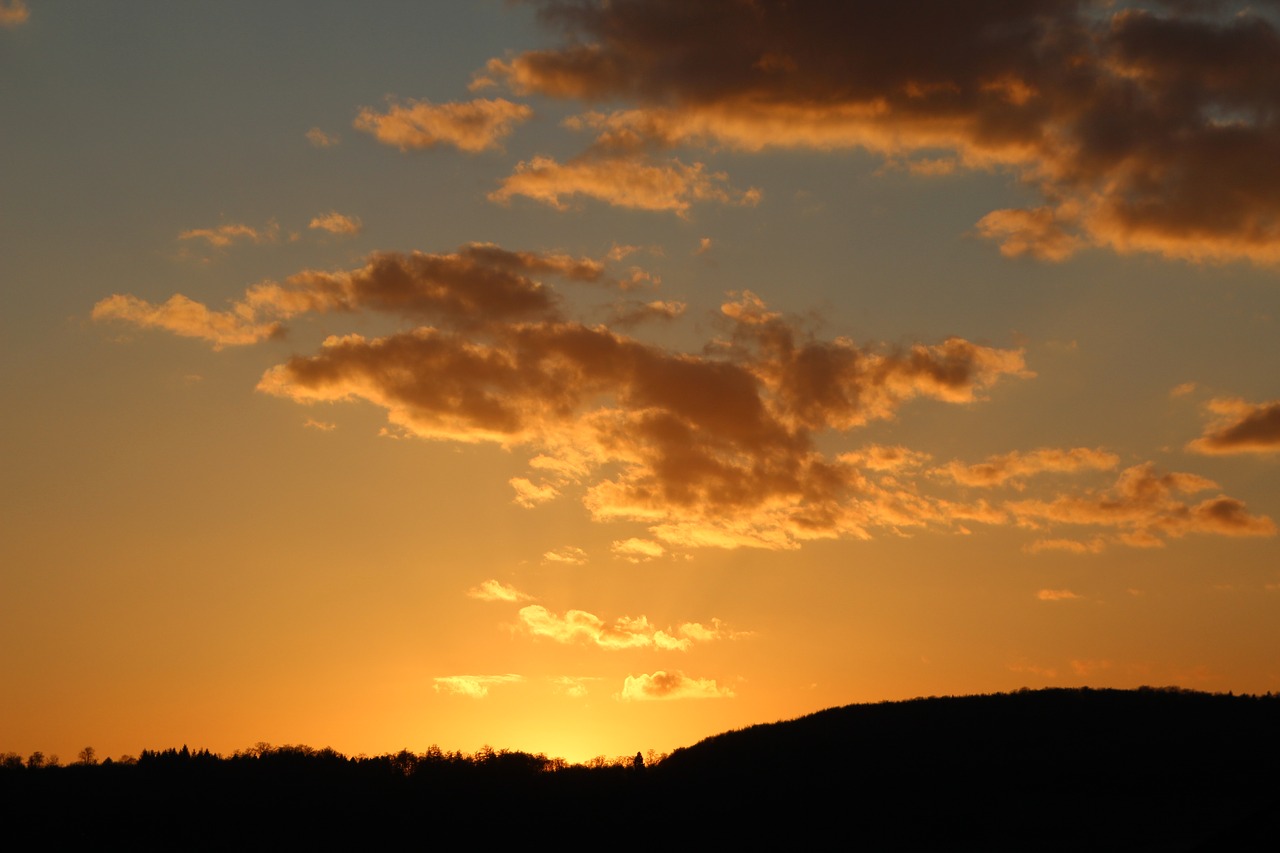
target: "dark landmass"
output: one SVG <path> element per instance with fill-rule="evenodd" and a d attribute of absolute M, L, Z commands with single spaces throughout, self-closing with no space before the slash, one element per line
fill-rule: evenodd
<path fill-rule="evenodd" d="M 533 847 L 563 844 L 636 848 L 726 843 L 875 850 L 1276 850 L 1280 809 L 1280 696 L 1213 695 L 1169 688 L 1131 690 L 1048 690 L 850 706 L 718 735 L 645 766 L 634 760 L 573 765 L 541 755 L 484 749 L 472 756 L 439 751 L 350 758 L 329 750 L 261 745 L 227 757 L 184 748 L 142 753 L 137 760 L 95 762 L 91 754 L 66 767 L 34 767 L 17 755 L 0 756 L 0 811 L 5 841 L 47 844 L 122 842 L 131 846 L 201 849 L 410 845 L 416 847 L 514 842 Z"/>

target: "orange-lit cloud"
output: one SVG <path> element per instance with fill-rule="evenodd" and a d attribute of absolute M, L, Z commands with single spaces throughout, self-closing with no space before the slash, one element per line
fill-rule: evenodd
<path fill-rule="evenodd" d="M 5 0 L 0 3 L 0 27 L 15 27 L 27 21 L 29 17 L 29 10 L 25 0 Z"/>
<path fill-rule="evenodd" d="M 1037 592 L 1036 597 L 1042 601 L 1071 601 L 1078 600 L 1082 597 L 1068 589 L 1042 589 Z"/>
<path fill-rule="evenodd" d="M 515 602 L 533 598 L 512 586 L 504 584 L 495 579 L 489 579 L 470 589 L 466 593 L 468 597 L 490 602 L 500 601 L 505 602 Z"/>
<path fill-rule="evenodd" d="M 626 302 L 615 305 L 609 325 L 616 328 L 629 328 L 650 321 L 669 321 L 681 317 L 687 309 L 687 304 L 679 301 L 661 300 L 654 300 L 647 302 Z"/>
<path fill-rule="evenodd" d="M 250 344 L 278 335 L 282 329 L 278 322 L 258 322 L 248 313 L 235 310 L 223 312 L 212 311 L 204 305 L 179 294 L 173 296 L 165 302 L 157 305 L 130 295 L 117 294 L 100 301 L 94 306 L 91 316 L 96 321 L 111 320 L 122 321 L 144 328 L 162 329 L 180 336 L 198 338 L 209 342 L 217 348 Z"/>
<path fill-rule="evenodd" d="M 1201 453 L 1222 455 L 1248 453 L 1263 454 L 1280 452 L 1280 399 L 1257 404 L 1251 404 L 1239 398 L 1215 398 L 1208 403 L 1207 408 L 1218 418 L 1206 430 L 1204 435 L 1188 444 L 1188 449 Z"/>
<path fill-rule="evenodd" d="M 676 632 L 681 636 L 686 637 L 696 642 L 705 642 L 729 639 L 729 640 L 740 639 L 752 636 L 754 632 L 730 630 L 719 618 L 712 618 L 710 628 L 700 623 L 683 623 Z"/>
<path fill-rule="evenodd" d="M 840 461 L 873 471 L 892 471 L 918 468 L 930 460 L 929 454 L 916 451 L 900 446 L 868 445 L 858 450 L 847 452 L 839 456 Z"/>
<path fill-rule="evenodd" d="M 1030 500 L 1007 503 L 1006 507 L 1020 524 L 1035 529 L 1057 524 L 1098 526 L 1117 530 L 1126 544 L 1141 546 L 1159 545 L 1162 537 L 1180 537 L 1190 533 L 1199 533 L 1232 536 L 1272 536 L 1276 531 L 1274 523 L 1266 516 L 1250 515 L 1241 501 L 1222 495 L 1191 504 L 1177 497 L 1217 488 L 1216 484 L 1202 477 L 1185 473 L 1158 474 L 1151 463 L 1125 469 L 1109 491 L 1079 495 L 1061 495 L 1050 501 Z"/>
<path fill-rule="evenodd" d="M 612 543 L 611 550 L 615 556 L 633 563 L 642 562 L 662 557 L 666 554 L 666 549 L 659 543 L 653 540 L 643 539 L 633 537 L 625 540 L 616 541 Z"/>
<path fill-rule="evenodd" d="M 980 236 L 1000 242 L 1000 252 L 1009 258 L 1027 255 L 1046 261 L 1061 261 L 1071 256 L 1087 243 L 1069 233 L 1058 220 L 1053 211 L 1045 206 L 1033 210 L 1011 209 L 995 210 L 982 217 L 975 226 Z"/>
<path fill-rule="evenodd" d="M 1016 483 L 1029 476 L 1043 472 L 1073 472 L 1086 469 L 1105 470 L 1113 469 L 1119 462 L 1119 456 L 1099 449 L 1075 448 L 1067 450 L 1052 448 L 1042 448 L 1025 453 L 1014 452 L 992 457 L 981 463 L 968 466 L 955 460 L 934 472 L 946 476 L 963 485 L 977 487 L 998 486 L 1011 481 Z"/>
<path fill-rule="evenodd" d="M 519 610 L 519 617 L 526 630 L 533 636 L 548 638 L 566 644 L 580 642 L 610 650 L 645 648 L 672 651 L 687 651 L 692 644 L 749 637 L 751 632 L 731 631 L 720 619 L 713 619 L 709 628 L 701 623 L 685 623 L 673 630 L 662 630 L 651 624 L 645 616 L 618 618 L 611 625 L 590 612 L 569 609 L 563 616 L 555 614 L 540 605 L 529 605 Z"/>
<path fill-rule="evenodd" d="M 302 426 L 324 432 L 329 432 L 336 429 L 337 425 L 331 422 L 319 421 L 309 417 Z"/>
<path fill-rule="evenodd" d="M 1191 474 L 1158 475 L 1147 465 L 1128 469 L 1109 492 L 1056 488 L 1027 501 L 955 501 L 934 493 L 938 474 L 966 486 L 1010 485 L 1025 490 L 1032 474 L 1112 469 L 1118 457 L 1096 448 L 1044 449 L 998 455 L 978 464 L 926 469 L 927 454 L 906 448 L 874 445 L 831 455 L 818 446 L 875 421 L 895 419 L 919 398 L 961 406 L 981 402 L 1000 381 L 1031 377 L 1022 350 L 978 345 L 960 338 L 894 347 L 817 338 L 749 292 L 732 293 L 719 310 L 723 334 L 696 354 L 665 349 L 603 326 L 568 319 L 556 291 L 534 275 L 586 281 L 607 279 L 602 262 L 551 253 L 514 252 L 476 243 L 450 254 L 374 254 L 363 268 L 347 272 L 304 271 L 283 282 L 257 284 L 223 313 L 178 296 L 157 307 L 131 296 L 114 295 L 95 306 L 94 319 L 118 319 L 208 340 L 218 346 L 250 343 L 280 332 L 280 321 L 307 312 L 381 311 L 426 324 L 380 337 L 330 336 L 315 354 L 296 356 L 264 372 L 258 390 L 304 404 L 364 400 L 385 410 L 393 435 L 469 443 L 488 442 L 529 451 L 529 470 L 510 479 L 515 502 L 530 508 L 561 498 L 580 500 L 594 521 L 641 523 L 648 532 L 614 543 L 614 556 L 635 561 L 678 550 L 705 547 L 791 549 L 815 539 L 862 538 L 923 528 L 968 533 L 970 524 L 1017 525 L 1042 534 L 1027 550 L 1094 551 L 1098 541 L 1150 548 L 1190 532 L 1272 536 L 1275 525 L 1224 494 L 1191 505 L 1177 496 L 1217 487 Z M 1058 525 L 1095 526 L 1083 543 L 1046 534 Z M 546 553 L 544 562 L 583 563 L 586 552 L 571 546 Z"/>
<path fill-rule="evenodd" d="M 597 146 L 620 150 L 680 146 L 726 146 L 750 152 L 770 147 L 864 148 L 931 173 L 963 168 L 1005 168 L 1041 194 L 1042 203 L 1025 210 L 996 210 L 980 221 L 978 231 L 1000 242 L 1003 252 L 1059 260 L 1088 245 L 1202 261 L 1249 259 L 1261 263 L 1280 263 L 1280 172 L 1273 168 L 1280 137 L 1274 80 L 1280 73 L 1280 36 L 1273 18 L 1245 7 L 1236 15 L 1218 4 L 1162 4 L 1153 11 L 1095 4 L 1057 3 L 899 4 L 710 0 L 698 3 L 618 1 L 605 4 L 544 3 L 544 20 L 564 34 L 562 46 L 490 61 L 485 76 L 517 92 L 620 105 L 610 113 L 587 112 L 569 125 L 597 133 Z"/>
<path fill-rule="evenodd" d="M 636 618 L 622 617 L 610 625 L 591 613 L 579 610 L 569 610 L 561 617 L 538 605 L 529 605 L 519 611 L 520 620 L 532 636 L 548 638 L 560 643 L 582 642 L 611 650 L 637 648 L 684 649 L 689 645 L 687 640 L 682 644 L 669 634 L 653 627 L 644 616 Z"/>
<path fill-rule="evenodd" d="M 554 563 L 574 565 L 581 565 L 587 563 L 589 558 L 584 550 L 575 546 L 565 546 L 544 553 L 542 559 L 544 563 Z"/>
<path fill-rule="evenodd" d="M 1082 541 L 1062 538 L 1050 539 L 1037 539 L 1025 546 L 1023 550 L 1031 554 L 1036 554 L 1048 551 L 1060 551 L 1077 555 L 1098 554 L 1106 549 L 1106 541 L 1100 537 L 1096 537 L 1088 541 Z"/>
<path fill-rule="evenodd" d="M 596 677 L 559 676 L 551 680 L 558 691 L 572 698 L 581 698 L 588 695 L 588 682 L 600 680 Z"/>
<path fill-rule="evenodd" d="M 340 235 L 354 235 L 360 233 L 363 227 L 360 219 L 346 216 L 335 211 L 314 217 L 309 224 L 309 228 Z"/>
<path fill-rule="evenodd" d="M 1082 676 L 1090 676 L 1102 671 L 1112 668 L 1112 661 L 1106 659 L 1096 660 L 1080 660 L 1074 659 L 1070 661 L 1071 670 L 1077 675 Z"/>
<path fill-rule="evenodd" d="M 274 222 L 263 228 L 257 228 L 241 223 L 228 223 L 215 228 L 193 229 L 181 232 L 178 237 L 182 240 L 202 240 L 212 247 L 224 248 L 238 242 L 264 243 L 273 242 L 278 238 L 279 226 Z"/>
<path fill-rule="evenodd" d="M 513 196 L 525 196 L 561 211 L 569 209 L 568 199 L 579 196 L 597 199 L 615 206 L 653 211 L 668 211 L 686 217 L 693 202 L 713 201 L 724 204 L 751 205 L 758 203 L 760 196 L 759 190 L 738 191 L 728 185 L 726 174 L 707 172 L 702 163 L 685 164 L 675 159 L 659 162 L 642 155 L 627 154 L 602 156 L 588 155 L 561 163 L 548 156 L 537 156 L 517 164 L 513 173 L 503 180 L 499 188 L 488 195 L 490 200 L 506 205 Z"/>
<path fill-rule="evenodd" d="M 848 429 L 892 416 L 911 399 L 923 397 L 954 403 L 972 402 L 1002 377 L 1027 375 L 1021 352 L 983 347 L 958 339 L 899 350 L 806 340 L 753 297 L 744 296 L 723 306 L 736 330 L 723 354 L 698 356 L 668 352 L 602 328 L 561 321 L 492 323 L 479 334 L 464 335 L 426 328 L 373 340 L 357 336 L 329 339 L 319 354 L 292 360 L 266 372 L 259 390 L 303 402 L 362 398 L 387 409 L 391 422 L 420 437 L 532 446 L 539 451 L 533 477 L 514 479 L 518 502 L 530 505 L 585 485 L 584 503 L 598 520 L 630 519 L 648 523 L 654 538 L 669 545 L 788 548 L 805 539 L 865 534 L 864 527 L 945 521 L 943 511 L 910 494 L 888 494 L 868 481 L 851 464 L 824 458 L 813 447 L 814 431 Z"/>
<path fill-rule="evenodd" d="M 319 148 L 327 148 L 335 146 L 339 144 L 340 140 L 337 135 L 329 134 L 318 127 L 312 127 L 307 131 L 305 135 L 309 143 L 313 146 Z"/>
<path fill-rule="evenodd" d="M 378 140 L 401 150 L 432 148 L 444 143 L 471 153 L 499 147 L 502 140 L 512 132 L 515 126 L 528 120 L 534 113 L 530 107 L 499 98 L 437 104 L 424 101 L 391 104 L 386 112 L 380 113 L 371 108 L 362 108 L 354 122 L 354 128 L 374 134 Z"/>
<path fill-rule="evenodd" d="M 433 679 L 435 692 L 462 696 L 477 699 L 487 696 L 491 687 L 519 683 L 524 681 L 522 676 L 511 674 L 504 675 L 464 675 L 437 677 Z"/>
<path fill-rule="evenodd" d="M 731 697 L 735 695 L 728 686 L 719 686 L 714 679 L 695 678 L 678 671 L 670 672 L 659 670 L 650 675 L 627 676 L 619 698 L 626 701 L 641 700 L 697 699 Z"/>
<path fill-rule="evenodd" d="M 92 318 L 123 320 L 143 327 L 162 328 L 184 336 L 202 338 L 219 347 L 254 343 L 280 333 L 282 320 L 304 313 L 369 309 L 413 316 L 447 325 L 472 325 L 507 319 L 556 316 L 558 298 L 534 276 L 546 274 L 579 281 L 600 281 L 604 276 L 604 265 L 594 260 L 551 253 L 512 252 L 489 244 L 468 244 L 452 254 L 374 253 L 363 268 L 347 272 L 303 271 L 281 283 L 269 282 L 252 286 L 228 311 L 216 311 L 178 294 L 159 306 L 130 295 L 113 295 L 95 305 Z"/>

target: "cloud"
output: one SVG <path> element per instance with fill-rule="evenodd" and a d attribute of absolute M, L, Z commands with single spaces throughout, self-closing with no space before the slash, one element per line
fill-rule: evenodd
<path fill-rule="evenodd" d="M 488 198 L 504 205 L 514 196 L 525 196 L 562 212 L 571 206 L 565 199 L 580 196 L 597 199 L 615 206 L 651 211 L 672 212 L 685 218 L 694 202 L 711 201 L 742 206 L 758 204 L 759 190 L 738 191 L 728 186 L 726 174 L 707 171 L 702 163 L 685 164 L 675 159 L 659 162 L 642 155 L 628 154 L 602 156 L 588 155 L 562 163 L 542 155 L 518 163 L 514 170 Z"/>
<path fill-rule="evenodd" d="M 1021 351 L 990 348 L 954 338 L 939 344 L 896 349 L 802 339 L 794 328 L 748 295 L 725 304 L 721 313 L 735 331 L 719 353 L 696 355 L 670 352 L 605 329 L 566 321 L 496 322 L 467 335 L 426 327 L 373 340 L 354 335 L 329 339 L 318 355 L 295 358 L 266 372 L 258 389 L 304 403 L 359 398 L 385 408 L 392 423 L 419 437 L 530 446 L 538 452 L 535 476 L 513 479 L 518 501 L 530 506 L 576 486 L 585 486 L 584 503 L 597 520 L 627 519 L 649 523 L 652 537 L 668 545 L 789 548 L 806 539 L 865 534 L 864 526 L 942 520 L 942 512 L 914 496 L 885 494 L 848 463 L 825 458 L 813 445 L 816 431 L 849 429 L 892 416 L 911 399 L 926 398 L 960 404 L 976 401 L 1003 376 L 1027 376 Z"/>
<path fill-rule="evenodd" d="M 566 546 L 543 553 L 543 563 L 559 563 L 573 565 L 581 565 L 588 562 L 588 555 L 583 549 L 573 546 Z"/>
<path fill-rule="evenodd" d="M 710 628 L 699 623 L 684 623 L 674 631 L 657 629 L 644 615 L 635 618 L 624 616 L 610 624 L 591 613 L 580 610 L 568 610 L 562 617 L 539 605 L 529 605 L 519 611 L 520 621 L 532 636 L 548 638 L 560 643 L 568 644 L 580 642 L 610 650 L 645 648 L 673 651 L 687 651 L 693 643 L 741 639 L 752 634 L 730 630 L 720 619 L 712 619 Z"/>
<path fill-rule="evenodd" d="M 646 549 L 737 548 L 793 549 L 813 540 L 898 535 L 925 529 L 968 534 L 970 524 L 1017 525 L 1040 536 L 1029 551 L 1068 548 L 1048 532 L 1062 525 L 1093 526 L 1092 540 L 1154 548 L 1187 533 L 1274 535 L 1274 524 L 1225 494 L 1192 504 L 1179 496 L 1217 487 L 1194 474 L 1156 474 L 1150 465 L 1128 468 L 1108 491 L 1053 486 L 1022 501 L 953 500 L 935 492 L 937 475 L 971 486 L 1009 484 L 1025 490 L 1032 473 L 1109 469 L 1118 463 L 1114 454 L 1088 448 L 1034 450 L 993 456 L 980 464 L 924 469 L 929 455 L 908 448 L 871 445 L 841 453 L 837 448 L 855 429 L 904 416 L 918 399 L 957 407 L 976 404 L 1009 378 L 1030 378 L 1022 349 L 980 345 L 961 338 L 896 346 L 819 337 L 749 292 L 731 293 L 720 307 L 717 337 L 692 353 L 670 349 L 570 318 L 546 276 L 588 282 L 609 280 L 602 262 L 555 253 L 515 252 L 487 244 L 469 244 L 450 254 L 374 253 L 359 270 L 328 272 L 305 270 L 283 281 L 255 285 L 222 312 L 178 295 L 159 305 L 119 294 L 98 302 L 93 315 L 207 340 L 217 347 L 252 343 L 283 332 L 282 321 L 307 313 L 374 311 L 403 317 L 413 327 L 376 337 L 330 335 L 312 355 L 297 355 L 264 371 L 257 390 L 302 404 L 363 400 L 385 410 L 390 436 L 470 443 L 486 442 L 528 452 L 528 472 L 509 479 L 517 503 L 530 508 L 561 498 L 579 500 L 594 521 L 640 523 L 647 531 L 614 547 L 623 559 L 641 559 Z M 580 549 L 557 549 L 545 561 L 579 563 L 587 558 Z"/>
<path fill-rule="evenodd" d="M 680 699 L 697 699 L 731 697 L 735 694 L 730 688 L 718 686 L 715 680 L 690 677 L 679 671 L 669 673 L 660 669 L 651 675 L 627 676 L 619 699 L 630 701 Z"/>
<path fill-rule="evenodd" d="M 1196 382 L 1192 381 L 1188 381 L 1180 384 L 1171 389 L 1169 395 L 1172 398 L 1177 398 L 1189 395 L 1197 390 L 1198 386 Z"/>
<path fill-rule="evenodd" d="M 1280 452 L 1280 399 L 1258 404 L 1251 404 L 1239 398 L 1216 398 L 1207 403 L 1208 410 L 1219 417 L 1206 428 L 1204 435 L 1188 444 L 1187 449 L 1204 454 L 1219 455 L 1249 453 L 1262 454 Z"/>
<path fill-rule="evenodd" d="M 346 235 L 354 235 L 360 233 L 363 227 L 359 218 L 348 217 L 335 211 L 312 218 L 309 224 L 309 228 L 326 231 L 333 234 Z"/>
<path fill-rule="evenodd" d="M 700 623 L 683 623 L 676 632 L 680 635 L 695 642 L 708 642 L 720 640 L 734 640 L 753 636 L 753 632 L 745 631 L 737 631 L 730 629 L 718 618 L 712 618 L 710 628 Z"/>
<path fill-rule="evenodd" d="M 193 229 L 179 233 L 179 240 L 202 240 L 214 248 L 225 248 L 237 242 L 249 242 L 258 244 L 277 241 L 279 228 L 274 222 L 260 229 L 241 223 L 228 223 L 215 228 Z"/>
<path fill-rule="evenodd" d="M 1026 209 L 993 211 L 980 221 L 978 231 L 1001 243 L 1002 252 L 1059 260 L 1088 245 L 1200 261 L 1280 262 L 1280 172 L 1272 167 L 1280 141 L 1280 118 L 1274 81 L 1280 72 L 1280 36 L 1273 18 L 1241 4 L 1158 4 L 1153 12 L 1097 3 L 838 4 L 719 0 L 696 3 L 620 1 L 596 4 L 544 2 L 542 19 L 564 36 L 559 46 L 489 61 L 484 79 L 502 82 L 513 91 L 618 106 L 610 113 L 587 112 L 572 125 L 597 132 L 597 145 L 617 150 L 681 146 L 726 147 L 749 152 L 768 148 L 867 149 L 896 162 L 918 162 L 925 171 L 1002 168 L 1023 181 L 1042 201 Z"/>
<path fill-rule="evenodd" d="M 579 610 L 569 610 L 562 616 L 555 615 L 540 605 L 529 605 L 519 610 L 519 616 L 524 626 L 533 636 L 550 638 L 560 643 L 583 642 L 612 650 L 647 647 L 654 647 L 656 629 L 642 616 L 636 619 L 621 617 L 611 626 L 591 613 Z"/>
<path fill-rule="evenodd" d="M 872 471 L 892 471 L 918 468 L 927 462 L 930 458 L 929 454 L 911 450 L 902 446 L 868 445 L 858 450 L 847 452 L 839 456 L 840 461 Z"/>
<path fill-rule="evenodd" d="M 324 432 L 334 431 L 338 426 L 331 422 L 319 421 L 309 417 L 302 426 Z"/>
<path fill-rule="evenodd" d="M 1052 602 L 1061 601 L 1069 601 L 1080 600 L 1082 597 L 1068 589 L 1042 589 L 1037 592 L 1036 596 L 1039 600 Z"/>
<path fill-rule="evenodd" d="M 1079 676 L 1089 676 L 1101 671 L 1110 669 L 1112 666 L 1112 661 L 1106 659 L 1094 660 L 1082 660 L 1072 659 L 1070 663 L 1071 668 L 1074 673 Z"/>
<path fill-rule="evenodd" d="M 521 506 L 528 508 L 553 500 L 561 495 L 559 489 L 553 485 L 544 483 L 536 484 L 527 478 L 521 477 L 510 478 L 509 483 L 515 491 L 514 502 Z"/>
<path fill-rule="evenodd" d="M 547 274 L 578 281 L 600 281 L 605 269 L 598 261 L 552 253 L 513 252 L 488 244 L 467 244 L 454 253 L 442 254 L 380 252 L 370 255 L 364 267 L 347 272 L 302 271 L 282 283 L 270 282 L 254 285 L 226 311 L 216 311 L 179 294 L 159 306 L 130 295 L 114 295 L 96 304 L 92 318 L 126 321 L 145 328 L 162 328 L 183 336 L 201 338 L 219 347 L 251 344 L 282 333 L 281 321 L 303 313 L 348 312 L 364 309 L 401 314 L 446 325 L 468 327 L 496 321 L 552 317 L 559 312 L 553 292 L 531 276 Z"/>
<path fill-rule="evenodd" d="M 1099 449 L 1075 448 L 1067 450 L 1052 448 L 1042 448 L 1026 453 L 1013 452 L 988 458 L 985 462 L 967 466 L 955 460 L 933 472 L 948 477 L 964 486 L 981 487 L 997 486 L 1010 482 L 1016 483 L 1029 476 L 1043 472 L 1073 472 L 1086 469 L 1103 470 L 1113 469 L 1119 462 L 1119 456 Z"/>
<path fill-rule="evenodd" d="M 572 698 L 582 698 L 588 695 L 588 682 L 600 680 L 596 677 L 584 677 L 562 676 L 552 679 L 557 690 Z"/>
<path fill-rule="evenodd" d="M 510 585 L 506 585 L 495 579 L 484 580 L 480 585 L 467 590 L 466 596 L 488 602 L 516 602 L 533 598 Z"/>
<path fill-rule="evenodd" d="M 391 104 L 384 114 L 367 107 L 361 109 L 353 123 L 356 129 L 371 133 L 381 142 L 397 147 L 402 151 L 431 148 L 444 144 L 472 153 L 500 147 L 501 141 L 511 133 L 516 125 L 528 120 L 534 114 L 530 107 L 499 98 L 437 104 L 426 101 L 411 101 Z"/>
<path fill-rule="evenodd" d="M 0 4 L 0 27 L 15 27 L 27 21 L 29 17 L 29 10 L 25 0 L 3 0 Z"/>
<path fill-rule="evenodd" d="M 434 678 L 434 690 L 439 693 L 444 693 L 478 699 L 486 697 L 491 686 L 518 683 L 525 681 L 522 676 L 511 674 L 505 675 L 463 675 L 440 677 Z"/>
<path fill-rule="evenodd" d="M 236 310 L 224 312 L 211 311 L 204 305 L 179 294 L 173 296 L 165 302 L 157 305 L 130 295 L 117 294 L 97 302 L 90 316 L 96 321 L 113 320 L 126 322 L 139 327 L 162 329 L 180 336 L 198 338 L 212 343 L 216 349 L 249 344 L 280 335 L 282 328 L 278 322 L 256 322 L 250 314 Z"/>
<path fill-rule="evenodd" d="M 307 131 L 305 135 L 309 143 L 313 146 L 319 148 L 327 148 L 339 145 L 340 139 L 337 135 L 328 134 L 318 127 L 312 127 Z"/>
<path fill-rule="evenodd" d="M 659 543 L 652 540 L 633 537 L 625 540 L 616 541 L 612 543 L 611 550 L 615 556 L 633 563 L 637 563 L 659 558 L 665 555 L 666 549 Z"/>
<path fill-rule="evenodd" d="M 1077 555 L 1098 554 L 1106 549 L 1106 541 L 1100 537 L 1096 537 L 1088 542 L 1069 539 L 1038 539 L 1025 546 L 1023 550 L 1030 554 L 1037 554 L 1046 551 L 1061 551 Z"/>
<path fill-rule="evenodd" d="M 630 328 L 651 321 L 671 321 L 684 315 L 688 304 L 678 301 L 654 300 L 647 302 L 632 301 L 614 305 L 610 326 L 620 328 Z"/>
<path fill-rule="evenodd" d="M 1164 536 L 1176 538 L 1192 533 L 1232 536 L 1273 536 L 1277 529 L 1269 517 L 1249 514 L 1241 501 L 1222 495 L 1191 504 L 1176 497 L 1218 488 L 1216 483 L 1196 475 L 1185 473 L 1158 474 L 1151 463 L 1126 468 L 1109 491 L 1079 495 L 1061 495 L 1050 501 L 1032 500 L 1007 503 L 1006 507 L 1021 525 L 1034 529 L 1056 524 L 1099 526 L 1118 530 L 1125 544 L 1140 546 L 1160 545 Z"/>
<path fill-rule="evenodd" d="M 1059 221 L 1052 210 L 1045 206 L 1032 210 L 1010 209 L 995 210 L 983 216 L 975 226 L 980 236 L 1000 242 L 1000 252 L 1007 257 L 1016 257 L 1026 255 L 1045 261 L 1062 261 L 1073 255 L 1086 244 L 1079 238 L 1070 234 Z"/>

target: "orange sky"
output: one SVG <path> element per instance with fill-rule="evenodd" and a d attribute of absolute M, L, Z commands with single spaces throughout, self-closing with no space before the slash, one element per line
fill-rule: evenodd
<path fill-rule="evenodd" d="M 851 702 L 1056 685 L 1141 686 L 1268 692 L 1280 682 L 1278 311 L 1280 18 L 1270 4 L 906 3 L 641 2 L 423 5 L 73 6 L 13 1 L 0 5 L 1 280 L 6 283 L 3 544 L 0 553 L 0 751 L 115 755 L 185 743 L 227 753 L 262 740 L 362 752 L 505 746 L 577 759 L 674 748 L 723 730 Z"/>

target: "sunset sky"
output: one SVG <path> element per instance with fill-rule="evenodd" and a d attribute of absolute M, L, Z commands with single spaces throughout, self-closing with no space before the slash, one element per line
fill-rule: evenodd
<path fill-rule="evenodd" d="M 1280 686 L 1280 3 L 909 2 L 848 4 L 730 0 L 587 3 L 71 2 L 0 0 L 0 280 L 4 285 L 0 497 L 0 751 L 114 755 L 187 744 L 226 753 L 266 740 L 360 753 L 510 747 L 578 760 L 683 746 L 717 732 L 855 702 L 1076 685 L 1268 692 Z"/>

